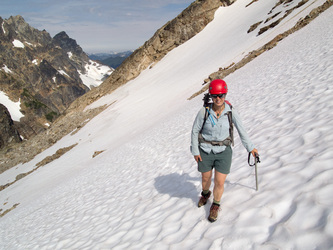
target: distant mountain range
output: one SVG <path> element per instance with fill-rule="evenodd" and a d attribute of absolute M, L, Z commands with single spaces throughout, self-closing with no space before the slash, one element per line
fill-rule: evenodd
<path fill-rule="evenodd" d="M 102 53 L 98 53 L 90 54 L 88 55 L 91 60 L 98 61 L 105 65 L 107 65 L 115 69 L 116 68 L 128 57 L 134 52 L 132 51 L 123 51 L 125 52 L 120 52 Z"/>

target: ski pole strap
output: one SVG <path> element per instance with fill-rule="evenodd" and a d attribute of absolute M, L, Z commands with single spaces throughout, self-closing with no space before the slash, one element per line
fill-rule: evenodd
<path fill-rule="evenodd" d="M 255 163 L 250 164 L 251 151 L 250 153 L 249 151 L 248 158 L 248 163 L 250 167 L 251 165 L 251 167 L 256 165 L 254 164 L 257 163 L 260 163 L 260 159 L 258 154 L 256 154 L 255 159 Z"/>

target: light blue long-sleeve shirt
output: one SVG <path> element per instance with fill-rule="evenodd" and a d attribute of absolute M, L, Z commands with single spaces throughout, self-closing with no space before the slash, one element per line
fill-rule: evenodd
<path fill-rule="evenodd" d="M 229 135 L 229 123 L 228 119 L 227 112 L 231 110 L 230 105 L 226 105 L 222 113 L 218 119 L 213 110 L 210 110 L 209 115 L 204 126 L 202 133 L 203 138 L 208 141 L 222 141 L 226 139 Z M 205 113 L 205 108 L 203 107 L 198 113 L 195 120 L 193 124 L 191 136 L 191 151 L 192 155 L 200 155 L 199 147 L 204 151 L 208 153 L 212 152 L 216 154 L 216 153 L 220 153 L 225 150 L 226 146 L 214 146 L 210 144 L 201 142 L 199 146 L 198 135 L 203 124 Z M 234 126 L 237 130 L 243 145 L 248 152 L 251 152 L 255 148 L 248 135 L 244 128 L 238 113 L 234 108 L 232 108 L 232 119 Z"/>

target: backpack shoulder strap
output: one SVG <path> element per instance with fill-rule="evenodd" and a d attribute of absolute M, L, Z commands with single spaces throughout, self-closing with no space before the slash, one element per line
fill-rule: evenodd
<path fill-rule="evenodd" d="M 234 146 L 234 142 L 233 129 L 232 114 L 232 105 L 229 101 L 225 100 L 225 104 L 226 102 L 230 107 L 231 111 L 227 112 L 228 119 L 229 123 L 229 134 L 232 142 L 232 146 Z"/>
<path fill-rule="evenodd" d="M 204 120 L 201 128 L 199 134 L 201 134 L 204 126 L 208 117 L 209 113 L 208 110 L 211 108 L 207 106 L 206 108 L 205 106 L 205 111 Z"/>

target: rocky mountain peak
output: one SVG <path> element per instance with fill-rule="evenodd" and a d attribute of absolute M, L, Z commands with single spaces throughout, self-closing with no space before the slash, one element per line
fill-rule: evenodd
<path fill-rule="evenodd" d="M 60 32 L 52 38 L 56 41 L 65 41 L 69 40 L 71 44 L 72 43 L 74 44 L 74 46 L 78 46 L 75 40 L 69 37 L 67 33 L 64 31 L 62 31 Z"/>
<path fill-rule="evenodd" d="M 56 47 L 60 47 L 70 58 L 73 64 L 75 64 L 75 67 L 82 72 L 86 71 L 85 70 L 85 66 L 89 61 L 89 57 L 77 43 L 74 39 L 70 38 L 66 32 L 62 31 L 54 36 L 52 40 L 53 45 Z"/>
<path fill-rule="evenodd" d="M 28 34 L 34 29 L 28 25 L 25 21 L 23 17 L 19 15 L 15 16 L 11 16 L 10 19 L 9 17 L 6 23 L 10 26 L 19 34 Z"/>
<path fill-rule="evenodd" d="M 85 54 L 82 49 L 77 43 L 76 40 L 73 39 L 69 37 L 65 31 L 62 31 L 54 36 L 53 38 L 53 42 L 54 44 L 59 46 L 64 50 L 67 52 L 75 52 L 75 54 L 79 54 L 82 55 L 83 53 Z"/>
<path fill-rule="evenodd" d="M 28 42 L 37 42 L 44 45 L 50 42 L 51 42 L 52 39 L 48 32 L 44 31 L 40 31 L 32 27 L 27 23 L 25 21 L 23 17 L 19 15 L 15 16 L 12 16 L 6 20 L 2 21 L 3 27 L 2 32 L 4 36 L 5 37 L 6 37 L 10 40 L 17 39 L 22 40 Z"/>
<path fill-rule="evenodd" d="M 0 91 L 4 93 L 13 101 L 21 101 L 21 111 L 25 116 L 18 121 L 14 121 L 20 135 L 27 139 L 32 137 L 46 129 L 60 115 L 66 110 L 73 101 L 89 91 L 91 87 L 91 82 L 89 78 L 89 86 L 84 83 L 82 79 L 87 79 L 87 72 L 93 67 L 98 67 L 98 64 L 91 61 L 79 45 L 64 32 L 61 32 L 53 38 L 45 30 L 41 31 L 32 27 L 25 21 L 23 17 L 19 16 L 12 16 L 6 20 L 0 18 Z M 105 75 L 101 75 L 98 85 Z"/>

